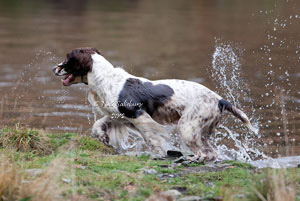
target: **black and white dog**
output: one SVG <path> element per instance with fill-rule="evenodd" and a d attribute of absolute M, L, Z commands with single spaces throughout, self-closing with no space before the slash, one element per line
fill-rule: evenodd
<path fill-rule="evenodd" d="M 209 89 L 195 82 L 172 79 L 152 81 L 145 78 L 133 76 L 120 68 L 116 68 L 102 56 L 98 50 L 94 48 L 78 48 L 67 54 L 67 59 L 52 70 L 56 76 L 65 76 L 62 82 L 64 86 L 68 86 L 78 83 L 83 83 L 88 84 L 89 89 L 89 93 L 88 97 L 89 101 L 95 109 L 97 114 L 103 117 L 95 122 L 92 131 L 93 135 L 98 137 L 105 143 L 122 149 L 122 140 L 124 140 L 130 129 L 134 129 L 139 132 L 145 141 L 151 148 L 153 152 L 161 156 L 165 156 L 169 150 L 173 150 L 174 146 L 171 144 L 170 135 L 163 125 L 170 124 L 176 125 L 176 131 L 179 135 L 184 143 L 195 156 L 194 159 L 203 160 L 214 160 L 218 156 L 208 140 L 210 135 L 212 135 L 221 118 L 222 112 L 225 110 L 230 112 L 244 123 L 249 129 L 254 130 L 246 115 L 227 101 Z"/>

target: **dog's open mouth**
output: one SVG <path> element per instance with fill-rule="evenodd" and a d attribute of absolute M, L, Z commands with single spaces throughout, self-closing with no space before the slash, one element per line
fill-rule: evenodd
<path fill-rule="evenodd" d="M 68 74 L 66 75 L 65 76 L 63 80 L 62 78 L 62 84 L 65 86 L 70 86 L 73 81 L 75 80 L 75 76 L 72 74 Z"/>

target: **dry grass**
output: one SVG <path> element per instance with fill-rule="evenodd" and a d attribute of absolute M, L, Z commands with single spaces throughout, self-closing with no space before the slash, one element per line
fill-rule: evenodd
<path fill-rule="evenodd" d="M 253 187 L 253 190 L 254 194 L 249 195 L 249 200 L 271 201 L 294 201 L 296 200 L 297 188 L 297 184 L 295 176 L 298 174 L 293 174 L 292 173 L 293 177 L 292 179 L 291 175 L 288 175 L 286 170 L 282 169 L 278 170 L 273 170 L 267 169 L 266 172 L 265 177 L 257 181 L 255 187 Z"/>
<path fill-rule="evenodd" d="M 12 201 L 16 200 L 29 201 L 38 201 L 42 200 L 44 201 L 63 200 L 59 195 L 61 191 L 58 190 L 57 181 L 58 177 L 64 169 L 65 165 L 62 159 L 54 159 L 47 170 L 45 170 L 43 174 L 37 177 L 31 177 L 24 171 L 15 164 L 7 161 L 6 157 L 1 156 L 0 163 L 0 201 Z"/>
<path fill-rule="evenodd" d="M 16 151 L 28 152 L 32 152 L 39 155 L 48 154 L 52 152 L 53 150 L 48 137 L 42 131 L 38 130 L 24 128 L 20 128 L 17 124 L 15 128 L 4 128 L 0 129 L 0 147 L 5 148 L 12 148 L 18 150 Z"/>

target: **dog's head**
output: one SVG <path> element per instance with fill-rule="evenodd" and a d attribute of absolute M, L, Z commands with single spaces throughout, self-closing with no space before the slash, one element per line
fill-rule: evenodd
<path fill-rule="evenodd" d="M 65 86 L 69 86 L 73 84 L 82 83 L 88 84 L 87 77 L 88 72 L 92 71 L 93 62 L 92 57 L 91 55 L 96 53 L 101 55 L 99 51 L 95 48 L 78 48 L 73 50 L 67 54 L 67 58 L 64 61 L 53 68 L 53 71 L 56 76 L 66 76 L 62 80 L 62 84 Z"/>

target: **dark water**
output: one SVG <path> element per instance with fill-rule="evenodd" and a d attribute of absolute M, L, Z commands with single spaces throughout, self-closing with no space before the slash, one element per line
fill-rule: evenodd
<path fill-rule="evenodd" d="M 51 70 L 54 65 L 63 60 L 67 52 L 77 47 L 90 46 L 98 48 L 109 61 L 118 66 L 122 66 L 130 73 L 152 79 L 172 78 L 194 80 L 222 94 L 227 93 L 220 88 L 224 83 L 216 81 L 211 75 L 213 55 L 218 44 L 229 44 L 240 51 L 239 56 L 241 72 L 239 79 L 246 83 L 247 98 L 239 97 L 239 101 L 245 111 L 252 114 L 254 119 L 258 123 L 262 137 L 255 139 L 262 145 L 261 149 L 270 155 L 300 155 L 300 149 L 300 67 L 300 2 L 295 0 L 282 1 L 264 0 L 243 1 L 239 0 L 193 0 L 139 1 L 135 0 L 123 1 L 75 1 L 69 0 L 57 1 L 53 0 L 43 1 L 2 1 L 0 3 L 0 116 L 1 125 L 13 125 L 17 123 L 56 132 L 67 131 L 88 133 L 93 123 L 93 117 L 87 99 L 87 88 L 84 84 L 64 88 L 58 79 L 53 76 Z M 232 125 L 233 128 L 240 125 Z"/>

